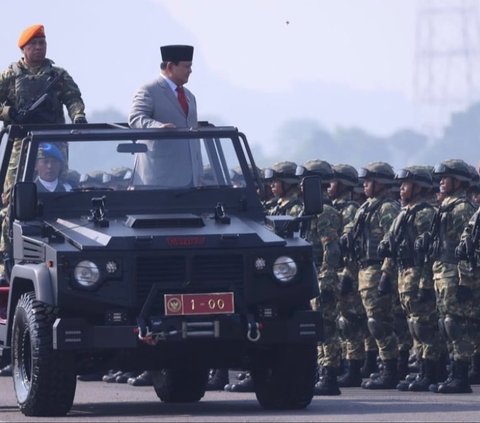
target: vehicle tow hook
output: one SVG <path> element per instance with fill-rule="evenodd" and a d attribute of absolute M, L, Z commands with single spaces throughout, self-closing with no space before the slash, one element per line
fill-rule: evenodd
<path fill-rule="evenodd" d="M 252 342 L 256 342 L 261 338 L 261 334 L 260 330 L 261 326 L 258 322 L 248 322 L 247 339 Z"/>

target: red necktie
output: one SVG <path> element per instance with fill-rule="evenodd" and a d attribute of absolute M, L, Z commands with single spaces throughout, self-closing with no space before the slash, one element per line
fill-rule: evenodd
<path fill-rule="evenodd" d="M 178 94 L 178 99 L 180 104 L 186 115 L 188 115 L 188 103 L 185 95 L 184 88 L 180 86 L 179 85 L 176 89 L 176 90 Z"/>

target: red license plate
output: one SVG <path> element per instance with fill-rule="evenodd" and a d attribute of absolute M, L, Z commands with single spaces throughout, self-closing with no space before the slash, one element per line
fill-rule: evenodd
<path fill-rule="evenodd" d="M 164 303 L 165 315 L 169 316 L 176 315 L 196 315 L 219 314 L 229 314 L 234 313 L 234 296 L 232 292 L 228 292 L 224 293 L 187 294 L 168 294 L 164 295 Z"/>

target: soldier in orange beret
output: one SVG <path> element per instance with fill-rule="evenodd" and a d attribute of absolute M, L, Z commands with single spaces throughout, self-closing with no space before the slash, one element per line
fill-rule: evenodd
<path fill-rule="evenodd" d="M 12 124 L 39 124 L 43 123 L 58 124 L 65 124 L 64 105 L 67 110 L 72 123 L 87 123 L 85 116 L 85 107 L 79 87 L 65 69 L 55 66 L 53 61 L 46 57 L 47 45 L 44 26 L 39 23 L 26 28 L 21 34 L 17 44 L 22 53 L 21 59 L 9 65 L 0 75 L 0 119 L 5 125 Z M 4 221 L 8 219 L 8 205 L 10 197 L 10 191 L 17 168 L 19 151 L 21 143 L 19 139 L 14 144 L 10 159 L 2 195 L 3 205 L 0 215 L 4 218 L 1 232 L 2 244 L 0 248 L 0 285 L 2 281 L 4 251 L 7 251 L 8 236 L 4 233 L 9 224 Z M 42 102 L 36 101 L 44 94 L 47 86 L 51 86 Z"/>

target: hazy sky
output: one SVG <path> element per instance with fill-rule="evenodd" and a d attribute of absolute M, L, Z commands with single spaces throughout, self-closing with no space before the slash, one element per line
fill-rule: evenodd
<path fill-rule="evenodd" d="M 360 126 L 374 134 L 387 135 L 401 128 L 415 125 L 415 112 L 412 99 L 417 0 L 81 0 L 17 0 L 2 3 L 2 50 L 0 68 L 21 57 L 16 43 L 23 28 L 35 23 L 44 23 L 48 45 L 48 57 L 69 71 L 81 88 L 89 112 L 112 108 L 127 114 L 135 89 L 158 75 L 160 58 L 159 46 L 165 44 L 191 44 L 195 46 L 193 73 L 187 86 L 196 94 L 201 118 L 218 119 L 220 123 L 238 126 L 255 142 L 271 143 L 285 119 L 311 119 L 332 130 L 338 127 Z"/>

